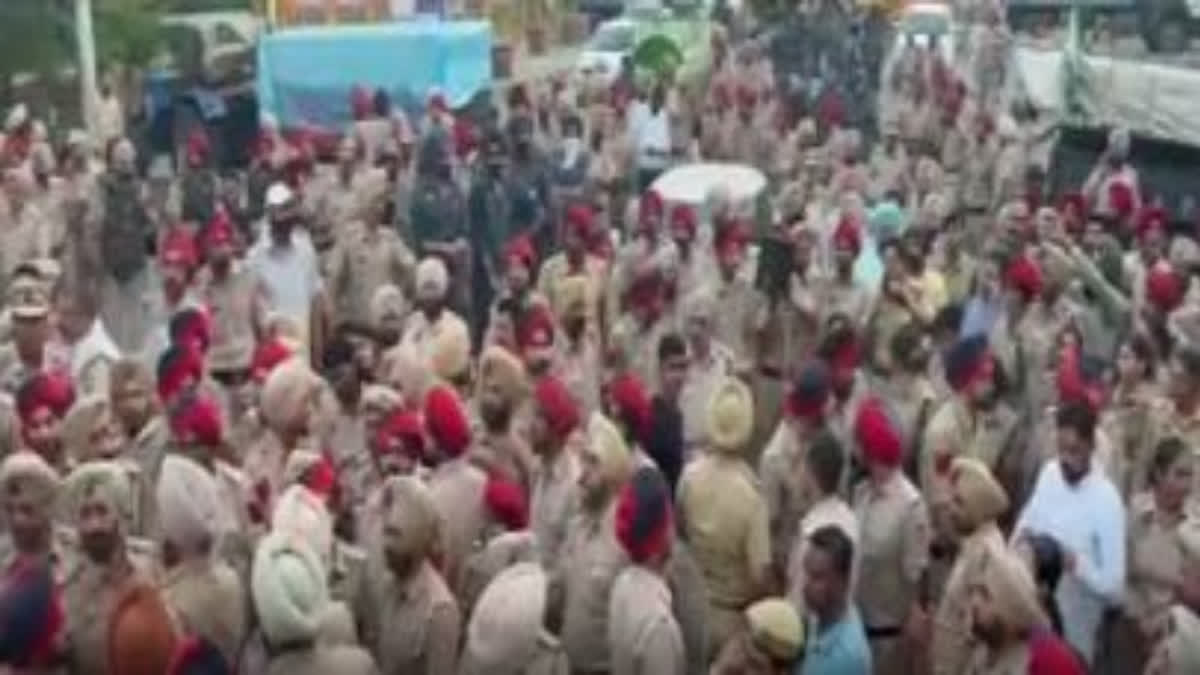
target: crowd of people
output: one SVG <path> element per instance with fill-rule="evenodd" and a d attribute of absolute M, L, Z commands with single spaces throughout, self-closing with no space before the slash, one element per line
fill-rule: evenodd
<path fill-rule="evenodd" d="M 1024 121 L 930 50 L 911 44 L 882 76 L 877 112 L 856 116 L 834 87 L 811 98 L 778 95 L 771 62 L 753 38 L 733 44 L 716 35 L 711 73 L 703 82 L 620 75 L 613 85 L 555 79 L 518 86 L 485 114 L 456 113 L 435 93 L 419 120 L 393 109 L 384 93 L 352 92 L 353 121 L 329 165 L 316 160 L 314 138 L 286 133 L 266 114 L 252 166 L 236 180 L 216 168 L 208 137 L 194 133 L 179 164 L 139 161 L 134 145 L 114 132 L 97 142 L 78 131 L 52 145 L 45 125 L 21 104 L 5 120 L 0 218 L 0 514 L 0 671 L 90 675 L 239 674 L 882 675 L 1200 674 L 1200 292 L 1192 280 L 1200 255 L 1196 228 L 1177 224 L 1130 162 L 1130 134 L 1117 128 L 1090 178 L 1073 194 L 1049 195 Z M 676 202 L 653 187 L 665 169 L 692 160 L 747 163 L 768 177 L 765 210 L 718 186 L 702 204 Z M 997 12 L 977 33 L 1003 41 Z"/>

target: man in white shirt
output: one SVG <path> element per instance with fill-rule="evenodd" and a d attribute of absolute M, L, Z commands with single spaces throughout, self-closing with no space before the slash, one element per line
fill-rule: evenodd
<path fill-rule="evenodd" d="M 317 254 L 309 238 L 296 230 L 298 219 L 298 201 L 291 189 L 281 183 L 275 183 L 266 194 L 267 218 L 267 230 L 248 253 L 247 263 L 266 293 L 268 311 L 290 319 L 301 332 L 303 340 L 314 354 L 320 354 L 323 347 L 324 320 L 327 315 Z"/>
<path fill-rule="evenodd" d="M 631 114 L 630 118 L 632 134 L 635 142 L 639 192 L 648 189 L 656 178 L 667 168 L 670 158 L 671 141 L 669 115 L 665 105 L 665 92 L 662 85 L 656 85 L 651 94 L 648 107 L 638 114 Z"/>
<path fill-rule="evenodd" d="M 1058 456 L 1043 465 L 1031 496 L 1014 527 L 1014 544 L 1023 549 L 1034 535 L 1047 535 L 1057 541 L 1063 552 L 1064 574 L 1054 595 L 1063 619 L 1064 638 L 1091 664 L 1095 656 L 1095 639 L 1105 608 L 1121 601 L 1126 576 L 1125 511 L 1118 490 L 1100 467 L 1093 467 L 1092 456 L 1095 448 L 1096 414 L 1088 404 L 1072 402 L 1060 407 L 1056 414 Z"/>

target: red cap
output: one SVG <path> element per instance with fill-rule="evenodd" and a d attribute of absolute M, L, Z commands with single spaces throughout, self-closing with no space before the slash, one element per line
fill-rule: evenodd
<path fill-rule="evenodd" d="M 867 460 L 890 466 L 899 466 L 903 453 L 902 443 L 894 425 L 878 398 L 869 398 L 861 404 L 856 415 L 854 427 L 855 438 L 864 456 Z"/>
<path fill-rule="evenodd" d="M 1042 274 L 1037 264 L 1027 256 L 1021 255 L 1010 262 L 1005 272 L 1005 282 L 1024 295 L 1026 299 L 1034 298 L 1040 294 L 1043 284 Z"/>
<path fill-rule="evenodd" d="M 833 245 L 835 249 L 849 249 L 856 257 L 860 251 L 862 243 L 860 227 L 855 219 L 848 214 L 842 216 L 838 222 L 833 234 Z"/>
<path fill-rule="evenodd" d="M 1145 288 L 1146 297 L 1151 303 L 1162 311 L 1168 313 L 1178 308 L 1184 299 L 1185 289 L 1184 280 L 1166 262 L 1153 265 L 1146 275 Z"/>
<path fill-rule="evenodd" d="M 1135 197 L 1132 187 L 1127 183 L 1123 181 L 1113 181 L 1108 188 L 1108 197 L 1109 203 L 1115 215 L 1122 218 L 1128 217 L 1133 214 Z"/>
<path fill-rule="evenodd" d="M 424 429 L 421 415 L 416 411 L 405 408 L 398 408 L 391 411 L 382 422 L 376 432 L 373 449 L 377 455 L 382 455 L 405 452 L 410 448 L 420 453 L 424 453 Z"/>
<path fill-rule="evenodd" d="M 507 480 L 494 473 L 489 477 L 484 490 L 484 504 L 492 518 L 510 531 L 522 530 L 529 526 L 529 511 L 528 500 L 522 487 L 518 484 Z"/>
<path fill-rule="evenodd" d="M 219 407 L 211 398 L 201 395 L 185 401 L 172 412 L 169 421 L 169 426 L 173 439 L 179 442 L 191 443 L 209 448 L 220 446 L 224 440 L 224 432 Z"/>
<path fill-rule="evenodd" d="M 552 434 L 560 440 L 564 439 L 580 424 L 580 416 L 579 409 L 573 397 L 565 385 L 558 378 L 548 375 L 539 379 L 536 385 L 534 399 Z"/>
<path fill-rule="evenodd" d="M 531 272 L 533 271 L 536 265 L 536 252 L 532 241 L 527 234 L 519 234 L 508 242 L 505 248 L 505 260 L 511 264 L 515 263 L 523 266 Z"/>
<path fill-rule="evenodd" d="M 191 268 L 196 265 L 198 256 L 194 237 L 185 229 L 178 227 L 169 231 L 162 243 L 161 261 L 165 264 L 180 265 Z"/>
<path fill-rule="evenodd" d="M 263 383 L 274 368 L 295 354 L 292 349 L 277 338 L 273 338 L 259 343 L 256 347 L 251 360 L 251 376 L 258 383 Z"/>
<path fill-rule="evenodd" d="M 673 237 L 677 239 L 691 240 L 695 237 L 697 226 L 697 216 L 694 208 L 687 204 L 678 204 L 671 209 L 670 224 Z"/>
<path fill-rule="evenodd" d="M 471 444 L 471 432 L 470 423 L 458 394 L 448 386 L 436 386 L 426 394 L 424 405 L 424 419 L 427 430 L 438 448 L 452 457 L 461 456 Z"/>
<path fill-rule="evenodd" d="M 617 377 L 610 382 L 608 388 L 616 410 L 616 417 L 622 421 L 638 440 L 644 439 L 649 430 L 652 415 L 650 398 L 642 381 L 635 375 L 631 373 L 625 373 Z"/>

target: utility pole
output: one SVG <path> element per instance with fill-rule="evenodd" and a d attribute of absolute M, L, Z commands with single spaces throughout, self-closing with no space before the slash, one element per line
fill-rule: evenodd
<path fill-rule="evenodd" d="M 78 67 L 83 117 L 91 138 L 96 138 L 98 132 L 96 104 L 98 98 L 96 52 L 92 8 L 92 0 L 74 0 L 76 41 L 78 54 Z"/>

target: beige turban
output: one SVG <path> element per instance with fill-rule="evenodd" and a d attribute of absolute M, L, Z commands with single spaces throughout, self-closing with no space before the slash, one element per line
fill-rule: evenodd
<path fill-rule="evenodd" d="M 753 643 L 774 659 L 790 662 L 796 658 L 804 643 L 804 628 L 794 607 L 790 602 L 777 598 L 768 598 L 755 603 L 745 610 L 745 616 Z"/>
<path fill-rule="evenodd" d="M 333 531 L 332 518 L 320 498 L 303 485 L 293 484 L 284 490 L 276 502 L 271 521 L 271 531 L 289 534 L 305 541 L 320 558 L 323 565 L 328 563 L 332 555 L 333 547 Z"/>
<path fill-rule="evenodd" d="M 421 358 L 412 346 L 406 343 L 402 343 L 385 351 L 382 357 L 382 367 L 386 383 L 398 391 L 407 406 L 421 406 L 425 392 L 432 384 L 432 375 L 427 362 Z"/>
<path fill-rule="evenodd" d="M 509 351 L 501 347 L 491 346 L 486 349 L 480 358 L 479 373 L 479 384 L 482 389 L 496 388 L 506 401 L 517 402 L 525 395 L 527 384 L 527 376 L 523 363 Z"/>
<path fill-rule="evenodd" d="M 611 484 L 617 485 L 626 477 L 632 468 L 633 457 L 620 431 L 611 420 L 597 410 L 589 418 L 586 437 L 589 449 L 597 455 L 599 462 L 598 472 Z"/>
<path fill-rule="evenodd" d="M 289 533 L 273 531 L 260 540 L 254 559 L 251 574 L 251 593 L 260 627 L 269 644 L 280 645 L 310 642 L 318 636 L 323 616 L 329 601 L 326 574 L 319 557 L 303 539 Z"/>
<path fill-rule="evenodd" d="M 708 321 L 712 320 L 716 312 L 716 300 L 714 296 L 705 289 L 701 289 L 692 292 L 688 297 L 685 303 L 685 318 L 689 320 L 703 320 Z"/>
<path fill-rule="evenodd" d="M 1200 672 L 1200 616 L 1187 608 L 1178 605 L 1171 608 L 1169 615 L 1170 630 L 1159 649 L 1163 652 L 1166 675 L 1193 675 Z"/>
<path fill-rule="evenodd" d="M 386 319 L 393 317 L 402 319 L 406 315 L 407 305 L 406 298 L 398 286 L 390 283 L 381 286 L 373 293 L 369 308 L 369 320 L 372 327 L 377 328 L 381 326 Z"/>
<path fill-rule="evenodd" d="M 5 457 L 0 466 L 0 485 L 5 495 L 20 496 L 28 496 L 38 507 L 49 508 L 53 506 L 58 496 L 61 479 L 58 473 L 39 454 L 28 451 L 19 451 Z"/>
<path fill-rule="evenodd" d="M 579 316 L 586 316 L 588 312 L 589 282 L 587 277 L 583 275 L 573 275 L 562 278 L 556 289 L 555 298 L 557 302 L 556 311 L 560 317 Z"/>
<path fill-rule="evenodd" d="M 987 465 L 973 458 L 958 457 L 953 460 L 951 468 L 951 482 L 953 494 L 961 500 L 965 513 L 972 524 L 977 526 L 996 520 L 1008 510 L 1009 500 L 1004 489 L 995 479 Z"/>
<path fill-rule="evenodd" d="M 354 616 L 349 608 L 345 603 L 337 601 L 330 601 L 319 616 L 318 642 L 323 645 L 330 646 L 358 646 L 359 642 Z"/>
<path fill-rule="evenodd" d="M 267 337 L 277 339 L 294 352 L 298 352 L 303 343 L 306 332 L 293 317 L 277 312 L 271 312 L 265 319 L 265 332 Z"/>
<path fill-rule="evenodd" d="M 107 392 L 86 396 L 75 401 L 63 419 L 61 429 L 61 436 L 64 450 L 68 456 L 77 459 L 87 459 L 95 455 L 91 442 L 93 433 L 100 424 L 104 423 L 111 412 L 111 408 Z"/>
<path fill-rule="evenodd" d="M 441 298 L 445 296 L 449 283 L 449 274 L 444 262 L 440 258 L 432 257 L 426 257 L 418 264 L 415 275 L 416 289 L 418 297 Z"/>
<path fill-rule="evenodd" d="M 136 149 L 132 142 L 128 139 L 122 138 L 114 146 L 112 152 L 112 158 L 114 162 L 120 162 L 131 163 L 136 160 Z"/>
<path fill-rule="evenodd" d="M 1007 626 L 1016 631 L 1027 631 L 1046 624 L 1046 618 L 1038 599 L 1036 583 L 1025 561 L 1015 553 L 1006 549 L 992 549 L 988 553 L 979 574 L 991 601 Z"/>
<path fill-rule="evenodd" d="M 101 500 L 109 506 L 117 516 L 123 528 L 128 528 L 133 518 L 133 487 L 125 468 L 117 462 L 109 460 L 93 460 L 81 464 L 75 468 L 67 478 L 65 494 L 69 516 L 73 521 L 78 518 L 80 509 L 86 499 L 96 498 Z"/>
<path fill-rule="evenodd" d="M 464 613 L 468 613 L 490 582 L 504 570 L 518 563 L 535 562 L 539 559 L 534 535 L 528 530 L 512 532 L 507 532 L 491 538 L 483 548 L 471 554 L 463 566 L 463 576 L 462 587 L 459 597 Z"/>
<path fill-rule="evenodd" d="M 207 546 L 213 550 L 223 507 L 216 480 L 211 473 L 194 460 L 177 454 L 167 454 L 163 460 L 156 489 L 156 498 L 159 522 L 165 537 L 178 546 L 186 553 L 200 553 Z"/>
<path fill-rule="evenodd" d="M 430 364 L 433 374 L 445 381 L 452 382 L 457 381 L 466 371 L 470 364 L 470 337 L 465 324 L 454 323 L 448 329 L 440 332 L 434 339 L 430 349 Z"/>
<path fill-rule="evenodd" d="M 388 386 L 373 384 L 364 388 L 360 400 L 360 409 L 375 411 L 383 415 L 403 406 L 404 398 L 400 393 Z"/>
<path fill-rule="evenodd" d="M 464 673 L 475 675 L 522 672 L 522 667 L 530 663 L 536 655 L 547 601 L 547 577 L 540 565 L 532 562 L 523 562 L 504 569 L 486 588 L 479 599 L 468 625 L 463 660 Z"/>
<path fill-rule="evenodd" d="M 752 395 L 745 383 L 735 377 L 727 377 L 717 387 L 712 395 L 707 410 L 709 438 L 715 450 L 728 453 L 737 452 L 743 449 L 750 439 L 753 428 L 754 416 Z"/>
<path fill-rule="evenodd" d="M 436 543 L 440 530 L 439 516 L 428 488 L 421 480 L 412 476 L 392 476 L 384 483 L 381 501 L 384 529 L 384 547 L 412 555 L 428 554 Z"/>
<path fill-rule="evenodd" d="M 293 357 L 279 365 L 268 374 L 260 393 L 260 410 L 267 425 L 275 430 L 281 430 L 287 427 L 311 405 L 314 395 L 322 382 L 302 359 Z"/>

